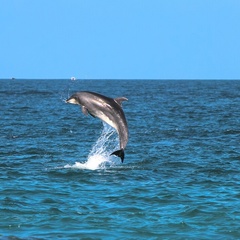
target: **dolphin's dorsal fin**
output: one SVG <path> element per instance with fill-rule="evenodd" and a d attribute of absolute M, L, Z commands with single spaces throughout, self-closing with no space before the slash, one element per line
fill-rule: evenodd
<path fill-rule="evenodd" d="M 122 102 L 125 101 L 129 100 L 128 99 L 124 97 L 117 97 L 119 98 L 115 98 L 114 100 L 118 105 L 122 106 Z"/>

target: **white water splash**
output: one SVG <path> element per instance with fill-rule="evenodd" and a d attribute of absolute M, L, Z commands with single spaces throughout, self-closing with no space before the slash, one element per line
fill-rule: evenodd
<path fill-rule="evenodd" d="M 88 158 L 86 162 L 85 163 L 77 162 L 76 161 L 74 165 L 70 165 L 68 164 L 63 167 L 65 168 L 69 168 L 86 169 L 90 170 L 103 169 L 108 165 L 113 165 L 114 163 L 111 159 L 110 153 L 111 154 L 118 146 L 118 139 L 116 135 L 116 131 L 111 127 L 103 122 L 103 129 L 101 135 L 93 146 L 88 156 Z"/>

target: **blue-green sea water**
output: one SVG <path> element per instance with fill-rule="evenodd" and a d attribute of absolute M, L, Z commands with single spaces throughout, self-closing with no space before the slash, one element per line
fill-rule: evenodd
<path fill-rule="evenodd" d="M 16 80 L 0 80 L 0 239 L 221 239 L 240 239 L 240 81 L 143 81 L 124 80 L 120 81 L 100 80 Z M 111 97 L 127 97 L 128 101 L 122 104 L 128 123 L 130 136 L 126 150 L 124 164 L 118 157 L 108 155 L 118 148 L 118 136 L 115 131 L 96 118 L 83 115 L 78 105 L 67 104 L 63 101 L 74 92 L 83 90 L 92 91 Z"/>

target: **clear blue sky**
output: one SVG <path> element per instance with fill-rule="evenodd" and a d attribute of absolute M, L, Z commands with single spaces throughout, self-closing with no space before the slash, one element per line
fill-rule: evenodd
<path fill-rule="evenodd" d="M 0 78 L 69 78 L 74 76 L 78 79 L 172 79 L 240 79 L 240 0 L 0 0 Z"/>

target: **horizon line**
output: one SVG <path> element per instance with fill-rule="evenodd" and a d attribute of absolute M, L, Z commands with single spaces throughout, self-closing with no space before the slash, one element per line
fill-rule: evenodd
<path fill-rule="evenodd" d="M 187 79 L 181 78 L 166 78 L 168 79 L 160 78 L 86 78 L 75 78 L 74 80 L 70 78 L 17 78 L 13 77 L 11 78 L 0 78 L 0 80 L 64 80 L 79 81 L 83 81 L 94 80 L 92 81 L 99 80 L 108 80 L 106 81 L 112 80 L 116 81 L 125 80 L 130 81 L 128 80 L 139 81 L 143 80 L 158 81 L 189 81 L 187 80 L 201 81 L 214 80 L 212 81 L 230 80 L 240 80 L 240 78 L 231 78 L 227 79 L 219 78 L 185 78 Z"/>

